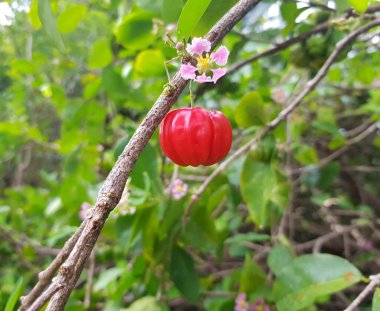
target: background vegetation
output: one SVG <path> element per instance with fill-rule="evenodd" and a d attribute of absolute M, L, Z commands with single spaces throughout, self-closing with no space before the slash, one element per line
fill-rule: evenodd
<path fill-rule="evenodd" d="M 241 156 L 211 182 L 194 205 L 185 226 L 181 223 L 192 196 L 216 167 L 176 168 L 161 152 L 156 133 L 138 161 L 119 205 L 111 214 L 88 265 L 70 299 L 67 310 L 234 310 L 245 310 L 267 306 L 272 310 L 343 310 L 363 288 L 368 276 L 380 272 L 378 220 L 380 204 L 378 181 L 380 169 L 380 140 L 377 123 L 380 118 L 380 40 L 379 29 L 375 28 L 347 46 L 319 85 L 286 120 Z M 36 281 L 36 274 L 47 266 L 77 227 L 95 200 L 98 189 L 138 125 L 161 92 L 167 80 L 163 63 L 176 56 L 176 51 L 167 44 L 167 32 L 176 40 L 178 20 L 186 0 L 147 0 L 35 1 L 12 0 L 0 3 L 0 288 L 0 309 L 13 310 L 20 296 L 27 293 Z M 342 38 L 379 15 L 377 1 L 268 1 L 263 1 L 222 41 L 231 51 L 228 75 L 216 84 L 194 86 L 196 105 L 221 110 L 230 120 L 234 133 L 232 154 L 256 135 L 304 90 Z M 183 11 L 179 25 L 181 35 L 202 36 L 237 0 L 212 0 L 202 13 L 195 7 Z M 175 107 L 189 106 L 189 92 L 185 90 Z M 380 310 L 380 293 L 376 290 L 372 310 Z M 368 298 L 359 310 L 370 310 L 372 302 Z M 174 178 L 182 181 L 179 188 L 172 188 Z M 170 68 L 173 75 L 180 65 L 174 62 Z M 274 47 L 277 53 L 259 54 Z M 305 34 L 302 40 L 290 40 Z M 181 199 L 173 191 L 183 192 Z M 239 62 L 249 59 L 244 66 Z"/>

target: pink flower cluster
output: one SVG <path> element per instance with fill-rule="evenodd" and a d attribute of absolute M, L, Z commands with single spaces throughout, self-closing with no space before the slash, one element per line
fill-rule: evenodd
<path fill-rule="evenodd" d="M 247 298 L 245 293 L 240 293 L 237 297 L 235 301 L 235 306 L 234 311 L 270 311 L 270 307 L 269 306 L 265 304 L 264 299 L 260 298 L 253 304 L 249 304 L 249 302 L 245 299 Z"/>
<path fill-rule="evenodd" d="M 188 185 L 183 182 L 183 181 L 179 179 L 175 179 L 171 188 L 171 195 L 173 199 L 178 200 L 179 200 L 184 197 L 187 193 L 188 189 Z"/>
<path fill-rule="evenodd" d="M 83 202 L 80 208 L 79 214 L 79 218 L 83 221 L 87 216 L 87 212 L 93 207 L 87 202 Z"/>
<path fill-rule="evenodd" d="M 200 38 L 195 37 L 190 44 L 187 45 L 186 50 L 197 62 L 196 66 L 190 63 L 182 64 L 180 68 L 180 73 L 183 79 L 188 80 L 193 80 L 199 83 L 211 82 L 216 83 L 218 79 L 225 75 L 228 69 L 222 68 L 215 68 L 215 65 L 222 66 L 226 65 L 229 55 L 229 50 L 225 46 L 221 46 L 213 53 L 209 53 L 211 49 L 211 44 L 208 40 Z"/>

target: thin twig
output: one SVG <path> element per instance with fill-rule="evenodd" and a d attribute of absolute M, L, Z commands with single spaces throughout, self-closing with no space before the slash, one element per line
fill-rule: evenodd
<path fill-rule="evenodd" d="M 46 303 L 62 286 L 62 285 L 55 284 L 55 285 L 50 287 L 39 296 L 34 302 L 28 310 L 29 311 L 36 311 L 41 309 Z"/>
<path fill-rule="evenodd" d="M 375 122 L 365 129 L 365 130 L 355 137 L 346 142 L 345 146 L 337 150 L 321 160 L 318 165 L 320 168 L 324 167 L 329 163 L 344 153 L 353 145 L 360 142 L 374 132 L 379 126 L 378 122 Z"/>
<path fill-rule="evenodd" d="M 368 120 L 365 120 L 358 126 L 352 129 L 348 130 L 346 130 L 343 134 L 345 138 L 351 138 L 359 134 L 363 131 L 370 125 L 374 122 L 370 119 L 366 119 Z"/>
<path fill-rule="evenodd" d="M 258 54 L 252 56 L 242 61 L 236 63 L 231 66 L 228 70 L 228 74 L 235 72 L 244 66 L 266 56 L 272 55 L 297 43 L 305 41 L 310 37 L 315 34 L 325 31 L 333 24 L 334 20 L 325 22 L 319 25 L 313 29 L 307 32 L 300 35 L 279 43 L 277 43 L 271 48 Z M 378 6 L 374 6 L 369 8 L 368 12 L 373 13 L 377 12 L 380 8 Z"/>
<path fill-rule="evenodd" d="M 208 176 L 194 175 L 182 174 L 178 174 L 178 176 L 181 180 L 191 182 L 195 182 L 199 183 L 204 181 L 207 177 Z"/>
<path fill-rule="evenodd" d="M 87 279 L 86 290 L 84 301 L 84 308 L 85 310 L 89 309 L 91 302 L 91 295 L 93 287 L 93 283 L 95 268 L 96 257 L 96 253 L 95 248 L 94 248 L 89 258 L 88 277 Z"/>
<path fill-rule="evenodd" d="M 22 182 L 25 170 L 27 169 L 31 162 L 33 153 L 33 144 L 30 143 L 25 146 L 25 155 L 21 154 L 22 158 L 24 155 L 24 159 L 21 159 L 20 162 L 15 171 L 14 178 L 13 178 L 11 187 L 20 187 L 22 184 Z M 30 76 L 27 77 L 30 78 Z"/>
<path fill-rule="evenodd" d="M 380 285 L 380 274 L 376 274 L 378 275 L 370 276 L 371 281 L 355 299 L 344 311 L 354 311 L 360 304 L 376 287 Z"/>
<path fill-rule="evenodd" d="M 330 198 L 326 200 L 325 200 L 322 205 L 319 212 L 323 220 L 328 224 L 329 224 L 330 228 L 333 232 L 337 232 L 340 233 L 343 231 L 342 235 L 343 239 L 343 246 L 345 258 L 349 258 L 350 256 L 349 232 L 344 232 L 344 226 L 340 224 L 338 217 L 336 217 L 332 212 L 331 214 L 331 209 L 334 205 L 338 205 L 338 200 L 334 198 Z M 321 242 L 318 246 L 316 242 L 315 248 L 314 246 L 313 252 L 320 252 L 320 251 L 322 244 Z"/>
<path fill-rule="evenodd" d="M 291 0 L 291 2 L 301 3 L 302 4 L 309 5 L 311 7 L 315 7 L 328 11 L 332 12 L 336 12 L 336 10 L 328 6 L 318 2 L 311 1 L 295 0 Z"/>
<path fill-rule="evenodd" d="M 330 20 L 324 23 L 317 26 L 313 29 L 307 32 L 279 43 L 275 43 L 273 47 L 269 49 L 257 54 L 250 57 L 242 61 L 236 63 L 231 66 L 228 70 L 227 74 L 230 74 L 238 70 L 248 64 L 254 62 L 259 59 L 268 56 L 272 55 L 289 47 L 293 45 L 306 40 L 313 35 L 322 32 L 326 30 L 330 27 Z"/>
<path fill-rule="evenodd" d="M 313 29 L 307 32 L 300 35 L 278 43 L 273 43 L 272 47 L 260 53 L 254 55 L 244 60 L 235 63 L 230 66 L 226 74 L 227 75 L 231 74 L 239 70 L 246 65 L 254 62 L 262 58 L 273 55 L 286 49 L 295 44 L 305 41 L 310 37 L 315 34 L 325 31 L 330 27 L 330 22 L 328 21 L 324 23 L 317 26 Z M 206 90 L 215 87 L 211 84 L 206 84 L 197 89 L 195 97 L 196 98 L 200 97 Z"/>
<path fill-rule="evenodd" d="M 29 237 L 22 233 L 12 229 L 4 227 L 0 227 L 0 235 L 2 235 L 9 243 L 15 247 L 22 248 L 26 246 L 32 246 L 38 255 L 45 256 L 56 256 L 60 253 L 60 249 L 53 248 L 41 246 L 39 243 L 29 238 Z M 17 238 L 13 237 L 16 236 Z"/>
<path fill-rule="evenodd" d="M 174 183 L 177 178 L 178 178 L 179 166 L 175 164 L 174 167 L 173 171 L 169 184 L 165 190 L 164 192 L 167 196 L 168 195 L 171 193 L 174 186 Z"/>
<path fill-rule="evenodd" d="M 362 34 L 375 27 L 380 26 L 380 19 L 376 19 L 352 32 L 340 41 L 337 44 L 335 48 L 313 79 L 308 82 L 305 88 L 294 100 L 291 104 L 281 111 L 277 117 L 273 120 L 251 140 L 240 148 L 227 159 L 218 166 L 209 177 L 205 180 L 192 197 L 192 199 L 185 212 L 182 221 L 184 225 L 187 222 L 194 203 L 205 190 L 214 178 L 224 171 L 232 162 L 248 151 L 254 145 L 279 125 L 293 111 L 302 103 L 303 99 L 315 89 L 318 84 L 326 75 L 328 71 L 333 64 L 335 60 L 344 49 L 349 44 L 357 37 Z"/>
<path fill-rule="evenodd" d="M 35 286 L 27 296 L 21 297 L 21 305 L 19 309 L 20 311 L 27 310 L 28 307 L 32 305 L 35 300 L 39 297 L 49 283 L 51 282 L 54 275 L 59 268 L 66 259 L 72 250 L 80 235 L 84 229 L 85 221 L 84 221 L 77 230 L 74 234 L 65 244 L 58 255 L 55 258 L 48 268 L 43 271 L 39 273 L 38 278 L 39 278 L 38 282 Z M 56 292 L 52 292 L 53 294 Z"/>
<path fill-rule="evenodd" d="M 341 226 L 339 230 L 331 232 L 327 234 L 317 238 L 314 240 L 304 243 L 302 243 L 303 247 L 307 247 L 305 246 L 308 245 L 314 244 L 313 247 L 313 253 L 319 253 L 321 250 L 323 245 L 329 241 L 350 232 L 355 229 L 371 226 L 370 225 L 369 223 L 360 223 L 362 224 L 358 224 L 349 226 Z"/>
<path fill-rule="evenodd" d="M 21 265 L 33 271 L 37 268 L 30 262 L 24 258 L 24 255 L 22 250 L 24 246 L 25 245 L 21 242 L 13 238 L 12 235 L 2 228 L 0 227 L 0 239 L 8 243 L 14 250 L 17 254 L 21 263 Z"/>
<path fill-rule="evenodd" d="M 357 136 L 347 141 L 345 145 L 327 156 L 319 161 L 318 168 L 323 168 L 331 162 L 342 155 L 347 151 L 348 151 L 351 146 L 360 142 L 371 134 L 377 129 L 379 128 L 379 122 L 375 122 L 368 127 Z M 368 172 L 376 172 L 379 170 L 374 167 L 371 171 L 371 167 L 360 167 L 356 167 L 357 171 Z M 302 172 L 306 169 L 304 166 L 291 170 L 291 174 L 298 174 Z M 355 171 L 355 169 L 350 169 L 349 167 L 345 167 L 344 170 L 349 171 Z"/>
<path fill-rule="evenodd" d="M 287 219 L 289 219 L 292 212 L 293 202 L 294 187 L 293 178 L 292 174 L 290 174 L 292 167 L 292 157 L 291 148 L 292 144 L 291 127 L 291 114 L 289 114 L 286 119 L 286 135 L 285 158 L 285 170 L 287 173 L 287 181 L 290 186 L 290 190 L 288 196 L 288 205 L 285 210 L 282 216 L 276 232 L 276 240 L 282 236 L 286 236 L 286 231 Z"/>
<path fill-rule="evenodd" d="M 342 167 L 342 170 L 347 171 L 354 172 L 371 173 L 376 173 L 380 172 L 380 167 L 378 166 L 370 166 L 361 165 L 357 166 L 352 166 Z"/>

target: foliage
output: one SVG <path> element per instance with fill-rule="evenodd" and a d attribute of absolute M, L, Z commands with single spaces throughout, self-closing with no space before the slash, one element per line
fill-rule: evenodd
<path fill-rule="evenodd" d="M 243 292 L 251 304 L 263 297 L 272 310 L 342 310 L 341 297 L 355 298 L 359 289 L 355 284 L 380 270 L 376 246 L 380 238 L 374 234 L 380 202 L 378 184 L 380 138 L 375 130 L 367 133 L 369 126 L 380 119 L 379 65 L 379 35 L 372 31 L 350 45 L 330 69 L 327 76 L 288 119 L 251 148 L 214 179 L 194 204 L 186 224 L 183 218 L 195 192 L 216 167 L 177 168 L 162 154 L 156 133 L 137 162 L 120 203 L 112 213 L 97 243 L 94 281 L 90 310 L 184 310 L 190 306 L 198 310 L 233 310 L 236 296 Z M 88 1 L 13 0 L 0 3 L 10 8 L 13 15 L 6 18 L 0 13 L 0 56 L 0 257 L 0 309 L 13 310 L 20 296 L 28 292 L 36 281 L 36 275 L 47 265 L 80 223 L 88 205 L 94 204 L 99 187 L 143 118 L 167 83 L 163 62 L 177 56 L 176 50 L 165 43 L 169 37 L 184 42 L 190 37 L 203 36 L 237 0 Z M 340 39 L 368 21 L 360 14 L 375 3 L 371 1 L 276 1 L 268 0 L 261 3 L 222 40 L 231 52 L 228 66 L 265 51 L 275 44 L 305 33 L 328 21 L 329 27 L 299 43 L 287 45 L 277 53 L 257 60 L 227 75 L 216 84 L 192 85 L 197 106 L 221 110 L 230 120 L 234 132 L 233 152 L 260 133 L 306 86 L 306 82 L 319 70 Z M 69 301 L 68 310 L 82 310 L 89 272 L 87 268 Z M 173 195 L 173 175 L 184 183 L 178 183 L 187 194 L 183 197 Z M 179 98 L 176 108 L 189 105 L 190 97 L 187 89 Z M 180 61 L 169 64 L 171 74 L 178 70 Z M 374 311 L 380 303 L 378 289 L 373 302 Z M 356 10 L 350 19 L 343 18 L 349 8 Z"/>

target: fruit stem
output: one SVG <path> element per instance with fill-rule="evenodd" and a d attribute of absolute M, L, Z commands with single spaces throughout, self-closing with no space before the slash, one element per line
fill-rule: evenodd
<path fill-rule="evenodd" d="M 190 100 L 190 107 L 193 107 L 194 103 L 194 99 L 192 91 L 192 82 L 191 79 L 189 84 Z"/>

